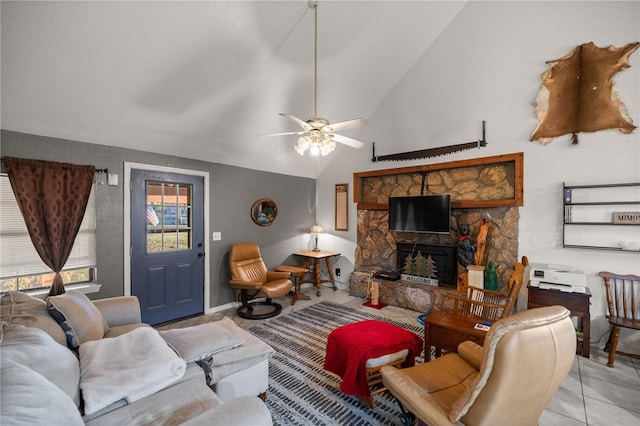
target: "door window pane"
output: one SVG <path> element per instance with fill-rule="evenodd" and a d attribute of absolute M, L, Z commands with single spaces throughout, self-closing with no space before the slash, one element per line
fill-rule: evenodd
<path fill-rule="evenodd" d="M 156 253 L 191 249 L 192 239 L 191 227 L 192 219 L 191 215 L 192 193 L 192 186 L 173 183 L 146 181 L 146 192 L 147 210 L 146 214 L 147 236 L 147 253 Z"/>

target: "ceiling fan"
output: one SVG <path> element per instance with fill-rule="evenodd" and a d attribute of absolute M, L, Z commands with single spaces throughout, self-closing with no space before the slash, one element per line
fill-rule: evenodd
<path fill-rule="evenodd" d="M 355 139 L 334 133 L 338 131 L 368 125 L 368 123 L 365 119 L 361 118 L 354 119 L 332 124 L 325 118 L 318 117 L 317 110 L 317 91 L 318 69 L 317 41 L 318 19 L 318 0 L 308 0 L 309 7 L 314 9 L 314 24 L 315 28 L 314 35 L 314 116 L 306 120 L 303 120 L 293 115 L 289 114 L 280 113 L 281 116 L 301 127 L 303 131 L 279 133 L 263 136 L 301 135 L 295 148 L 297 152 L 302 156 L 308 148 L 313 155 L 320 154 L 324 156 L 336 149 L 336 142 L 356 148 L 361 148 L 365 144 Z"/>

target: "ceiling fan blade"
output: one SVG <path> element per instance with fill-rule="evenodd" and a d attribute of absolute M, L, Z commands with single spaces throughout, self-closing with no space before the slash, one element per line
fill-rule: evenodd
<path fill-rule="evenodd" d="M 261 135 L 256 136 L 258 137 L 271 137 L 275 136 L 294 135 L 302 135 L 306 133 L 306 131 L 300 131 L 296 132 L 288 132 L 271 134 Z"/>
<path fill-rule="evenodd" d="M 364 147 L 365 143 L 352 138 L 336 134 L 331 134 L 331 139 L 337 142 L 350 146 L 354 148 L 359 148 Z"/>
<path fill-rule="evenodd" d="M 361 118 L 356 118 L 358 119 L 354 119 L 324 126 L 322 130 L 329 133 L 357 127 L 366 126 L 369 124 L 365 119 Z"/>
<path fill-rule="evenodd" d="M 312 129 L 312 125 L 311 127 L 306 121 L 299 119 L 299 118 L 289 114 L 280 113 L 280 115 L 292 122 L 300 126 L 307 131 Z"/>

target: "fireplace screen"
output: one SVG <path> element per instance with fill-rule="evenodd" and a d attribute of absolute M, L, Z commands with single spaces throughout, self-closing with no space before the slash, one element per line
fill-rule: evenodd
<path fill-rule="evenodd" d="M 404 274 L 415 275 L 430 278 L 434 278 L 438 280 L 438 286 L 453 288 L 457 288 L 456 246 L 404 243 L 397 243 L 397 271 Z"/>

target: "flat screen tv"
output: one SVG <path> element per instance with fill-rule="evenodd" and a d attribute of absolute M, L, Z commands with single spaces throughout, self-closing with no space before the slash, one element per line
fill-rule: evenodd
<path fill-rule="evenodd" d="M 448 234 L 450 230 L 451 204 L 449 195 L 430 195 L 428 196 L 398 197 L 393 197 L 389 198 L 389 230 L 397 231 L 418 232 Z"/>

